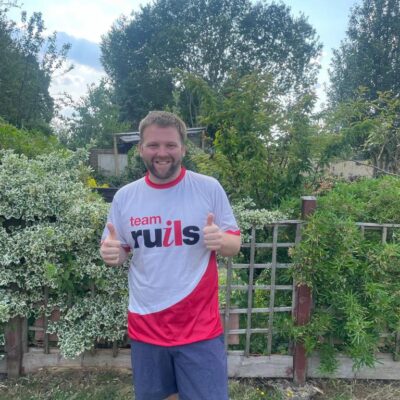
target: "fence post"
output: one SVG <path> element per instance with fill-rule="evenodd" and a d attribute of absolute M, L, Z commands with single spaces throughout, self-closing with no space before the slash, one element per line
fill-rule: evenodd
<path fill-rule="evenodd" d="M 7 372 L 8 378 L 17 378 L 21 375 L 22 363 L 23 348 L 22 341 L 22 318 L 18 316 L 8 321 L 5 331 L 5 346 L 7 366 Z"/>
<path fill-rule="evenodd" d="M 302 326 L 306 324 L 310 321 L 311 314 L 312 298 L 311 288 L 306 285 L 295 285 L 295 296 L 294 321 L 296 326 Z M 307 358 L 305 348 L 303 343 L 295 343 L 293 357 L 293 379 L 296 384 L 302 385 L 306 382 L 307 366 Z M 301 198 L 302 200 L 302 219 L 304 220 L 314 212 L 316 208 L 316 198 L 313 196 L 305 196 Z"/>

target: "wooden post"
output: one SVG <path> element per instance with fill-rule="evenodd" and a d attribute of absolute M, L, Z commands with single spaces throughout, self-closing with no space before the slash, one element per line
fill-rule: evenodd
<path fill-rule="evenodd" d="M 311 288 L 305 285 L 295 285 L 295 297 L 294 320 L 296 326 L 302 326 L 306 324 L 310 321 L 311 314 L 312 298 Z M 295 383 L 301 385 L 305 384 L 307 371 L 307 358 L 305 348 L 303 343 L 295 343 L 294 347 L 293 362 L 293 378 Z M 304 220 L 314 212 L 316 208 L 316 198 L 312 196 L 304 196 L 302 199 L 302 219 Z"/>
<path fill-rule="evenodd" d="M 18 316 L 11 319 L 8 323 L 5 330 L 5 346 L 7 365 L 7 372 L 8 378 L 17 378 L 21 375 L 22 365 L 23 346 L 22 345 L 22 318 Z"/>
<path fill-rule="evenodd" d="M 115 176 L 119 176 L 120 172 L 119 165 L 119 161 L 118 156 L 119 158 L 118 151 L 117 142 L 117 138 L 116 134 L 114 134 L 113 138 L 113 142 L 114 160 L 114 168 Z"/>
<path fill-rule="evenodd" d="M 22 349 L 23 353 L 27 353 L 29 351 L 28 344 L 28 329 L 29 331 L 28 324 L 28 319 L 25 317 L 23 317 L 21 323 L 21 331 Z"/>
<path fill-rule="evenodd" d="M 201 148 L 204 152 L 205 148 L 205 144 L 206 134 L 204 129 L 201 133 Z"/>

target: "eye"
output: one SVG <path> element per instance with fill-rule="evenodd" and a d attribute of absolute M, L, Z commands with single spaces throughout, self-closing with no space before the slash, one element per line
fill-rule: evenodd
<path fill-rule="evenodd" d="M 174 143 L 169 143 L 168 145 L 167 143 L 167 147 L 170 149 L 176 148 L 178 146 Z"/>

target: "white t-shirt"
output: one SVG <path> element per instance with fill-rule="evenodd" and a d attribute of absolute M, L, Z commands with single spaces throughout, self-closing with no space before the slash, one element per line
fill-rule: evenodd
<path fill-rule="evenodd" d="M 215 214 L 215 222 L 223 231 L 234 234 L 240 234 L 225 192 L 217 180 L 182 168 L 180 176 L 174 181 L 163 185 L 154 184 L 147 176 L 123 187 L 115 195 L 108 219 L 115 227 L 122 245 L 133 252 L 129 272 L 129 287 L 128 332 L 131 338 L 145 342 L 168 346 L 184 344 L 215 337 L 222 332 L 218 307 L 218 280 L 215 254 L 205 248 L 203 232 L 208 213 Z M 103 234 L 103 239 L 108 235 L 107 227 Z"/>

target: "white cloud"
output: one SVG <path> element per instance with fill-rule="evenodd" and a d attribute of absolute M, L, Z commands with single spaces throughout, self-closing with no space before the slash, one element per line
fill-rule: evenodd
<path fill-rule="evenodd" d="M 102 77 L 105 77 L 105 73 L 84 65 L 78 64 L 74 64 L 74 69 L 66 74 L 64 75 L 53 77 L 50 89 L 50 93 L 54 98 L 58 98 L 63 92 L 67 92 L 75 101 L 87 93 L 87 86 L 93 83 L 98 83 Z"/>
<path fill-rule="evenodd" d="M 24 0 L 22 9 L 28 11 L 28 15 L 35 11 L 42 12 L 45 25 L 49 31 L 54 31 L 65 32 L 77 38 L 83 38 L 98 43 L 101 41 L 101 36 L 108 32 L 112 25 L 120 15 L 125 15 L 129 16 L 133 10 L 139 10 L 140 4 L 145 4 L 149 0 L 88 0 L 84 1 L 78 0 L 60 0 L 56 1 L 42 0 Z"/>
<path fill-rule="evenodd" d="M 65 32 L 78 38 L 84 38 L 90 41 L 96 42 L 100 42 L 101 36 L 107 32 L 115 20 L 122 13 L 129 13 L 132 6 L 128 7 L 120 7 L 119 5 L 114 8 L 107 5 L 105 1 L 87 1 L 83 2 L 79 0 L 70 0 L 61 2 L 51 2 L 46 8 L 44 15 L 45 21 L 57 21 L 56 30 Z"/>

